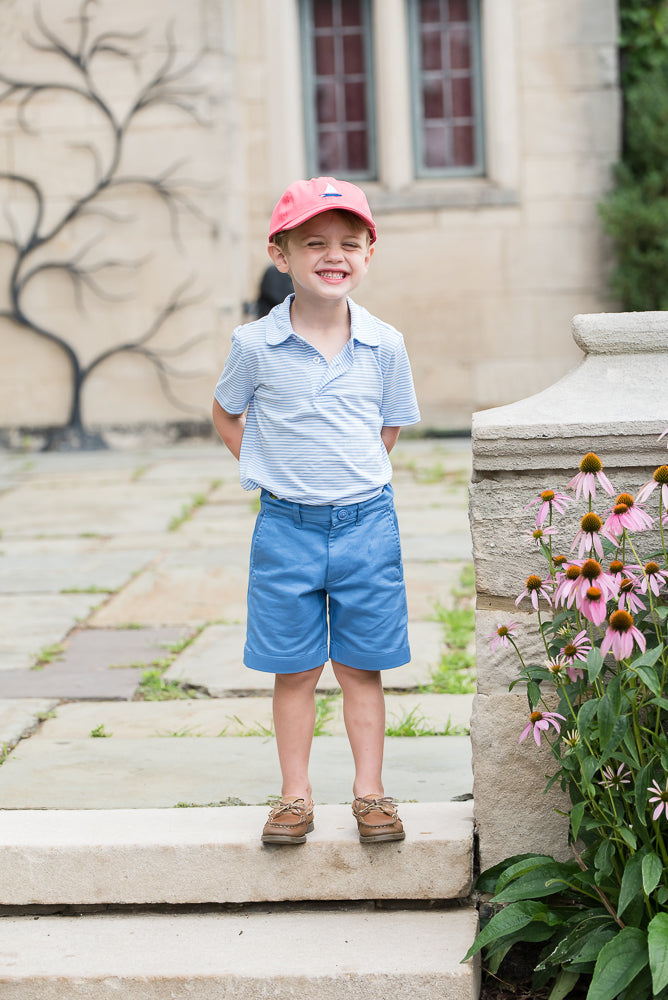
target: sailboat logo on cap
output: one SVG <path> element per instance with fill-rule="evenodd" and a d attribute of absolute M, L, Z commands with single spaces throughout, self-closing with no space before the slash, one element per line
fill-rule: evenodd
<path fill-rule="evenodd" d="M 334 188 L 329 182 L 325 190 L 320 197 L 342 197 L 341 193 Z"/>

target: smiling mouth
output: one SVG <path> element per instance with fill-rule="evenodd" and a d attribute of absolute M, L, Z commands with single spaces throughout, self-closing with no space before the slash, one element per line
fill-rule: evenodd
<path fill-rule="evenodd" d="M 320 277 L 325 279 L 332 280 L 339 280 L 343 279 L 347 276 L 347 272 L 339 271 L 321 271 L 317 272 Z"/>

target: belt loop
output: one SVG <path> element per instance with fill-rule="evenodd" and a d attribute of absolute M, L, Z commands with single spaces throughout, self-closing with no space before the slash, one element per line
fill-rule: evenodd
<path fill-rule="evenodd" d="M 292 511 L 294 523 L 296 527 L 301 528 L 302 524 L 301 507 L 299 503 L 292 503 Z"/>
<path fill-rule="evenodd" d="M 356 505 L 356 512 L 355 523 L 358 524 L 360 523 L 361 513 L 361 506 L 363 506 L 359 503 L 357 504 Z"/>

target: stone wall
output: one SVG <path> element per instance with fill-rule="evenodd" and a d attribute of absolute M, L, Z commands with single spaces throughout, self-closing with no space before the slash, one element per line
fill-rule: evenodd
<path fill-rule="evenodd" d="M 483 4 L 486 171 L 485 177 L 414 181 L 410 145 L 408 48 L 403 0 L 374 0 L 379 179 L 364 185 L 377 218 L 380 237 L 370 272 L 358 300 L 403 331 L 409 344 L 425 428 L 469 429 L 472 410 L 501 404 L 552 383 L 579 357 L 567 333 L 570 315 L 609 308 L 606 287 L 607 252 L 596 214 L 618 152 L 619 106 L 616 54 L 616 0 L 570 0 L 566 3 L 506 0 Z M 89 259 L 122 257 L 144 261 L 141 268 L 105 275 L 108 288 L 123 299 L 102 304 L 86 290 L 81 311 L 63 275 L 44 274 L 31 286 L 30 313 L 71 337 L 85 360 L 101 345 L 141 333 L 179 281 L 192 274 L 202 301 L 171 317 L 162 343 L 170 350 L 200 332 L 206 336 L 183 357 L 172 357 L 169 364 L 196 377 L 176 381 L 175 394 L 193 409 L 180 411 L 163 393 L 155 370 L 144 358 L 122 354 L 101 365 L 87 383 L 83 403 L 85 421 L 98 426 L 208 418 L 212 390 L 228 349 L 231 330 L 243 317 L 243 303 L 254 299 L 266 262 L 266 225 L 272 206 L 288 182 L 306 173 L 297 0 L 203 0 L 195 5 L 169 0 L 104 0 L 88 7 L 92 30 L 147 31 L 139 44 L 151 66 L 164 54 L 166 25 L 172 22 L 180 62 L 202 53 L 192 75 L 205 128 L 174 108 L 150 109 L 140 115 L 125 154 L 128 171 L 156 172 L 185 157 L 181 174 L 212 186 L 191 190 L 203 212 L 218 224 L 215 240 L 194 217 L 184 218 L 180 251 L 171 242 L 168 217 L 159 198 L 129 187 L 108 197 L 107 208 L 134 221 L 123 224 L 92 217 L 63 234 L 58 254 L 70 253 L 101 234 L 104 240 Z M 42 180 L 53 213 L 70 203 L 90 180 L 96 165 L 85 145 L 96 144 L 104 157 L 109 139 L 95 110 L 62 93 L 33 99 L 25 115 L 33 132 L 22 131 L 10 113 L 12 102 L 0 105 L 0 171 L 24 170 Z M 68 359 L 53 344 L 0 318 L 0 428 L 56 425 L 68 414 Z M 59 70 L 53 59 L 26 46 L 25 34 L 34 36 L 34 0 L 7 0 L 0 4 L 0 54 L 4 73 L 45 80 Z M 99 56 L 97 78 L 120 108 L 142 78 L 109 53 Z M 43 6 L 46 23 L 72 39 L 79 0 L 52 0 Z M 27 226 L 32 208 L 29 191 L 14 185 L 8 193 L 15 226 Z M 0 296 L 13 263 L 11 249 L 0 244 Z"/>
<path fill-rule="evenodd" d="M 469 502 L 477 589 L 476 634 L 478 681 L 472 723 L 475 813 L 480 837 L 481 864 L 484 869 L 515 853 L 541 851 L 562 856 L 567 852 L 567 819 L 554 811 L 568 808 L 567 799 L 555 788 L 543 795 L 552 760 L 549 749 L 537 749 L 530 739 L 518 746 L 518 739 L 527 721 L 527 699 L 519 685 L 510 693 L 507 686 L 517 675 L 518 662 L 513 651 L 490 652 L 488 635 L 511 620 L 520 621 L 518 643 L 528 662 L 543 663 L 546 657 L 537 632 L 537 616 L 525 600 L 518 609 L 514 603 L 530 573 L 546 576 L 546 564 L 526 535 L 535 525 L 536 507 L 524 512 L 523 507 L 544 489 L 565 490 L 583 455 L 592 450 L 599 456 L 616 492 L 637 490 L 665 460 L 665 446 L 656 439 L 668 425 L 668 312 L 577 315 L 572 322 L 574 339 L 585 355 L 583 361 L 553 386 L 519 402 L 473 415 L 473 477 Z M 568 547 L 575 534 L 582 511 L 574 506 L 565 519 L 561 544 Z M 600 514 L 614 502 L 605 493 L 593 508 Z"/>

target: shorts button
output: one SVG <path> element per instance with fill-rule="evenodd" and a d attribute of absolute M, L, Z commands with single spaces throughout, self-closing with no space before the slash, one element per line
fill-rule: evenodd
<path fill-rule="evenodd" d="M 349 516 L 347 511 L 342 509 L 338 512 L 337 516 L 339 520 L 346 520 Z"/>

